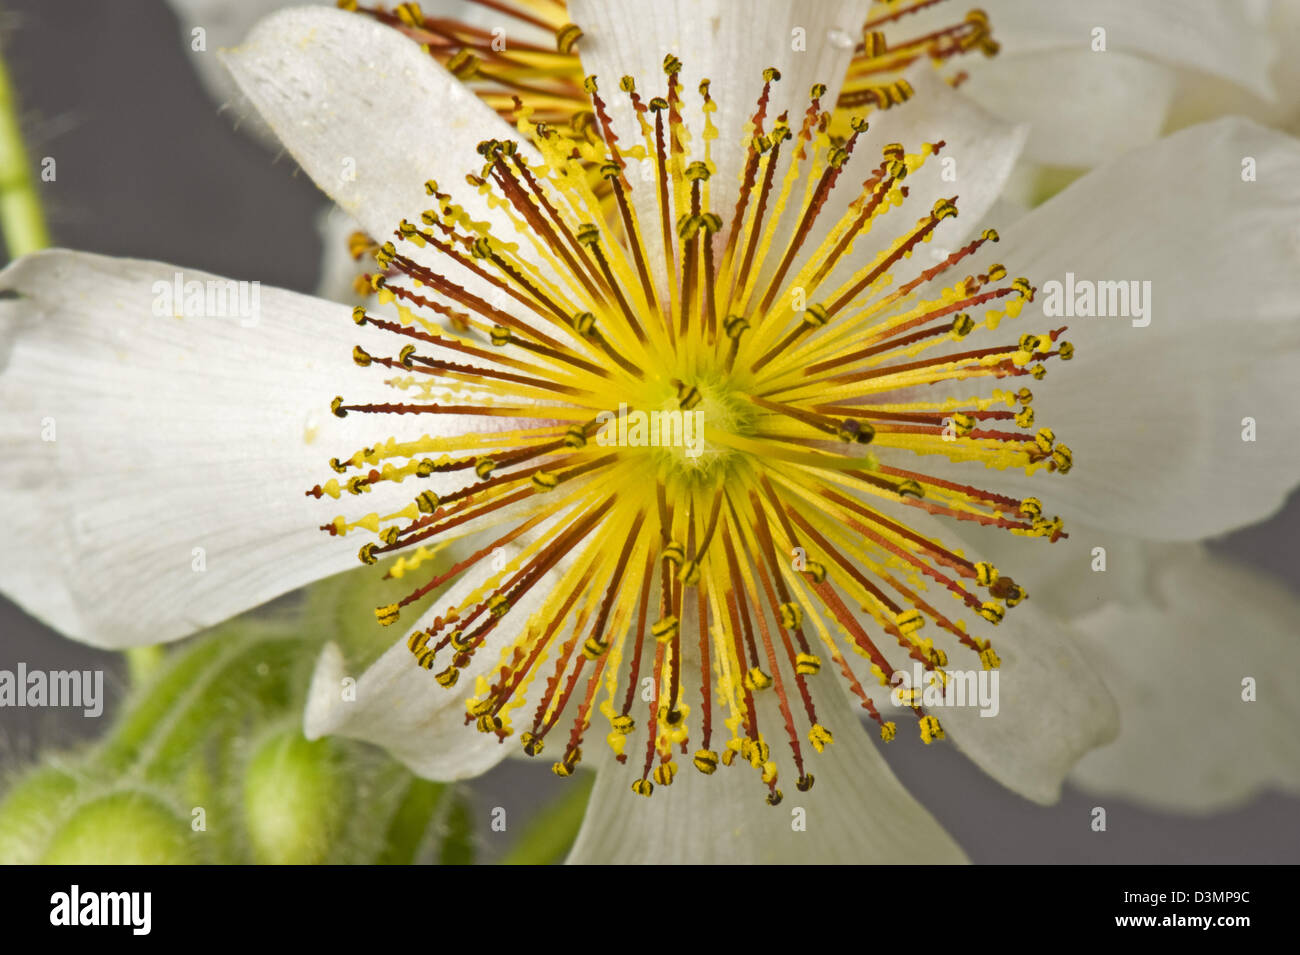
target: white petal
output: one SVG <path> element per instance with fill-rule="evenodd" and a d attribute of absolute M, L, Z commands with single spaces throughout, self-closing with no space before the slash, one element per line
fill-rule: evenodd
<path fill-rule="evenodd" d="M 1124 0 L 1092 0 L 1088 3 L 1043 3 L 1038 0 L 985 0 L 980 5 L 989 14 L 994 35 L 1007 53 L 1068 49 L 1091 51 L 1096 28 L 1105 29 L 1106 52 L 1093 54 L 1101 58 L 1116 50 L 1147 57 L 1175 66 L 1190 68 L 1227 79 L 1267 97 L 1271 92 L 1267 70 L 1278 53 L 1257 11 L 1242 3 L 1224 3 L 1213 0 L 1145 0 L 1137 4 Z"/>
<path fill-rule="evenodd" d="M 1062 780 L 1082 755 L 1114 738 L 1119 728 L 1117 709 L 1098 673 L 1077 646 L 1075 635 L 1064 622 L 1036 607 L 1031 599 L 1010 610 L 1000 626 L 984 628 L 1002 662 L 998 672 L 996 707 L 956 706 L 930 709 L 962 751 L 1002 785 L 1038 803 L 1049 804 L 1059 799 Z M 950 669 L 980 670 L 980 664 L 963 662 L 960 650 L 950 655 Z"/>
<path fill-rule="evenodd" d="M 1176 71 L 1142 58 L 1118 52 L 1101 55 L 1083 49 L 1017 54 L 1007 51 L 971 70 L 970 79 L 960 90 L 996 115 L 1028 125 L 1030 131 L 1025 154 L 1032 161 L 1069 167 L 1090 167 L 1158 138 L 1176 88 Z"/>
<path fill-rule="evenodd" d="M 286 147 L 312 179 L 370 234 L 383 242 L 392 236 L 402 218 L 418 221 L 419 212 L 432 205 L 423 184 L 432 178 L 477 220 L 493 222 L 496 235 L 509 236 L 514 227 L 465 184 L 465 175 L 482 167 L 476 144 L 490 138 L 519 139 L 514 131 L 411 39 L 371 19 L 341 10 L 311 7 L 286 10 L 262 20 L 241 46 L 222 55 L 239 86 L 285 143 Z"/>
<path fill-rule="evenodd" d="M 240 102 L 242 98 L 229 73 L 221 64 L 214 51 L 237 42 L 259 18 L 287 5 L 283 0 L 245 0 L 239 3 L 231 3 L 226 0 L 167 0 L 177 17 L 182 48 L 210 96 L 222 103 L 234 105 L 241 130 L 273 147 L 277 142 L 275 134 L 262 119 Z M 193 49 L 198 29 L 202 31 L 203 49 Z"/>
<path fill-rule="evenodd" d="M 304 496 L 313 485 L 333 476 L 326 463 L 388 435 L 395 424 L 353 415 L 340 421 L 328 409 L 333 396 L 372 397 L 383 392 L 382 376 L 353 366 L 351 346 L 368 340 L 343 306 L 268 287 L 257 288 L 259 310 L 246 318 L 156 316 L 157 283 L 222 281 L 204 273 L 163 264 L 54 251 L 23 258 L 0 274 L 0 484 L 6 500 L 5 544 L 0 550 L 0 587 L 24 608 L 74 638 L 102 646 L 125 646 L 179 638 L 333 572 L 356 566 L 356 547 L 319 531 L 347 504 Z M 390 489 L 365 503 L 381 510 Z"/>
<path fill-rule="evenodd" d="M 1300 743 L 1294 729 L 1300 722 L 1300 698 L 1294 677 L 1300 670 L 1300 646 L 1294 629 L 1300 606 L 1294 593 L 1243 565 L 1210 555 L 1197 546 L 1150 547 L 1153 564 L 1158 564 L 1152 601 L 1140 608 L 1109 604 L 1076 621 L 1091 659 L 1101 669 L 1121 708 L 1123 730 L 1115 743 L 1086 756 L 1070 779 L 1092 792 L 1120 796 L 1159 808 L 1203 812 L 1227 809 L 1271 787 L 1300 793 Z M 1256 681 L 1256 702 L 1243 702 L 1243 679 Z"/>
<path fill-rule="evenodd" d="M 1071 363 L 1052 363 L 1047 379 L 1033 386 L 1038 421 L 1074 451 L 1075 467 L 1067 477 L 1002 472 L 986 480 L 1001 492 L 1042 497 L 1049 512 L 1098 527 L 1150 539 L 1191 540 L 1262 519 L 1277 509 L 1300 474 L 1300 448 L 1287 438 L 1300 428 L 1300 410 L 1286 395 L 1300 357 L 1300 235 L 1295 222 L 1300 203 L 1300 142 L 1244 121 L 1228 120 L 1188 129 L 1090 174 L 1004 232 L 998 254 L 1014 273 L 1029 276 L 1040 292 L 1016 323 L 1028 333 L 1066 325 L 1078 355 Z M 1143 318 L 1048 317 L 1047 282 L 1065 283 L 1069 272 L 1081 281 L 1151 282 L 1146 327 L 1133 326 Z M 1242 182 L 1242 157 L 1257 160 L 1259 181 Z M 1256 418 L 1260 440 L 1242 441 L 1243 420 Z"/>
<path fill-rule="evenodd" d="M 934 819 L 899 783 L 849 706 L 845 694 L 836 690 L 818 697 L 819 716 L 834 733 L 834 742 L 822 754 L 809 755 L 809 768 L 816 777 L 812 790 L 802 794 L 787 780 L 784 800 L 777 808 L 767 805 L 757 774 L 741 761 L 704 778 L 686 759 L 671 787 L 657 787 L 648 800 L 631 792 L 634 770 L 610 761 L 601 766 L 583 825 L 568 860 L 572 863 L 665 864 L 702 863 L 739 864 L 799 863 L 853 864 L 964 863 L 964 853 Z M 807 831 L 794 831 L 792 809 L 803 808 Z"/>

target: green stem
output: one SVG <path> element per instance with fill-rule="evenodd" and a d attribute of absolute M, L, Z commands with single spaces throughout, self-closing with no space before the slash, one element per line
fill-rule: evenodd
<path fill-rule="evenodd" d="M 4 60 L 0 56 L 0 228 L 10 257 L 14 258 L 47 247 L 51 242 L 18 122 L 16 97 Z"/>

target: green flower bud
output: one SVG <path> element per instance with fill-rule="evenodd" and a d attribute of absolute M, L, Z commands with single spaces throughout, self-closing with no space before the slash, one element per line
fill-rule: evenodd
<path fill-rule="evenodd" d="M 339 745 L 328 739 L 309 742 L 295 729 L 274 734 L 261 743 L 249 762 L 244 782 L 243 810 L 254 861 L 264 864 L 318 864 L 326 860 L 343 827 L 351 802 L 351 787 Z"/>
<path fill-rule="evenodd" d="M 199 860 L 189 823 L 161 800 L 147 792 L 121 791 L 101 797 L 76 808 L 51 837 L 41 862 L 46 864 L 111 865 L 156 864 L 191 864 Z"/>
<path fill-rule="evenodd" d="M 76 798 L 77 782 L 71 775 L 59 769 L 43 767 L 33 771 L 16 782 L 0 804 L 0 865 L 32 864 L 38 861 L 50 835 L 68 805 Z"/>

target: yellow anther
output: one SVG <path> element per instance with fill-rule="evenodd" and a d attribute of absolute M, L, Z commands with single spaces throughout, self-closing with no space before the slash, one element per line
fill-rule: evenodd
<path fill-rule="evenodd" d="M 769 792 L 766 797 L 766 800 L 769 805 L 774 807 L 780 804 L 783 799 L 783 795 L 780 789 L 774 789 Z"/>
<path fill-rule="evenodd" d="M 875 439 L 876 430 L 870 423 L 853 419 L 847 419 L 837 426 L 837 437 L 842 441 L 860 444 L 869 444 Z"/>
<path fill-rule="evenodd" d="M 558 477 L 553 473 L 542 470 L 537 470 L 532 475 L 531 480 L 533 485 L 539 490 L 545 492 L 553 489 L 558 485 L 559 481 Z"/>
<path fill-rule="evenodd" d="M 1047 375 L 1047 369 L 1042 363 L 1037 363 L 1029 368 L 1029 372 L 1035 380 L 1042 380 Z"/>
<path fill-rule="evenodd" d="M 523 750 L 526 755 L 530 757 L 536 757 L 544 750 L 544 740 L 532 733 L 526 731 L 521 734 L 520 738 Z"/>
<path fill-rule="evenodd" d="M 625 714 L 621 714 L 611 719 L 611 725 L 614 731 L 626 735 L 631 733 L 635 728 L 636 724 L 633 718 Z"/>
<path fill-rule="evenodd" d="M 568 23 L 556 30 L 556 47 L 558 52 L 566 55 L 571 54 L 576 43 L 583 35 L 581 28 L 574 24 Z"/>
<path fill-rule="evenodd" d="M 800 653 L 796 655 L 796 673 L 802 675 L 812 675 L 819 672 L 821 665 L 820 657 L 807 653 Z"/>
<path fill-rule="evenodd" d="M 1005 611 L 1001 605 L 993 601 L 989 601 L 982 604 L 977 612 L 986 620 L 995 625 L 999 624 L 1005 616 Z"/>
<path fill-rule="evenodd" d="M 918 498 L 924 497 L 924 489 L 916 480 L 908 478 L 902 481 L 896 487 L 896 492 L 902 496 L 908 496 Z"/>
<path fill-rule="evenodd" d="M 1063 341 L 1058 344 L 1059 357 L 1063 360 L 1070 360 L 1074 357 L 1075 349 L 1072 343 L 1068 341 Z"/>
<path fill-rule="evenodd" d="M 575 449 L 584 447 L 587 443 L 587 436 L 584 427 L 579 425 L 569 427 L 566 431 L 563 442 L 566 447 Z"/>
<path fill-rule="evenodd" d="M 826 746 L 833 743 L 833 735 L 828 729 L 818 723 L 812 726 L 809 733 L 809 739 L 812 745 L 817 752 L 823 752 Z"/>
<path fill-rule="evenodd" d="M 374 612 L 379 623 L 384 626 L 389 626 L 397 621 L 400 616 L 400 606 L 395 603 L 376 608 Z"/>
<path fill-rule="evenodd" d="M 427 645 L 430 635 L 426 630 L 416 630 L 408 638 L 407 645 L 412 653 L 418 653 L 423 650 Z"/>
<path fill-rule="evenodd" d="M 880 735 L 883 742 L 891 742 L 896 738 L 897 732 L 897 724 L 893 721 L 885 721 L 880 728 Z"/>
<path fill-rule="evenodd" d="M 1059 472 L 1063 474 L 1068 473 L 1072 467 L 1073 463 L 1072 452 L 1068 446 L 1062 444 L 1055 447 L 1052 452 L 1052 458 Z"/>
<path fill-rule="evenodd" d="M 631 787 L 632 791 L 638 795 L 648 797 L 652 795 L 654 786 L 649 780 L 643 779 L 639 779 L 634 781 Z"/>
<path fill-rule="evenodd" d="M 943 199 L 936 202 L 932 210 L 931 217 L 937 221 L 941 221 L 947 218 L 957 216 L 958 212 L 956 205 L 950 200 Z"/>
<path fill-rule="evenodd" d="M 607 641 L 601 640 L 593 636 L 588 638 L 583 645 L 583 654 L 589 661 L 595 661 L 607 650 L 609 645 Z"/>
<path fill-rule="evenodd" d="M 763 763 L 761 770 L 761 777 L 764 784 L 770 785 L 776 781 L 778 777 L 778 768 L 775 762 L 769 760 Z"/>
<path fill-rule="evenodd" d="M 932 715 L 925 715 L 919 722 L 920 732 L 923 743 L 928 744 L 937 739 L 941 739 L 945 738 L 945 734 L 937 718 Z"/>
<path fill-rule="evenodd" d="M 361 367 L 366 367 L 370 365 L 372 361 L 371 357 L 362 347 L 358 345 L 353 348 L 353 359 L 356 364 Z"/>
<path fill-rule="evenodd" d="M 435 653 L 432 650 L 427 648 L 420 651 L 415 654 L 417 665 L 423 669 L 430 670 L 434 662 Z"/>
<path fill-rule="evenodd" d="M 810 89 L 809 98 L 816 101 L 826 94 L 828 87 L 823 83 L 815 83 Z"/>
<path fill-rule="evenodd" d="M 1000 237 L 996 230 L 990 228 L 983 231 L 982 238 L 988 241 L 995 242 L 995 243 L 1000 241 Z"/>
<path fill-rule="evenodd" d="M 501 594 L 494 594 L 487 602 L 487 606 L 490 613 L 494 616 L 498 618 L 505 615 L 508 611 L 510 606 L 508 598 Z"/>
<path fill-rule="evenodd" d="M 685 558 L 685 553 L 683 545 L 675 541 L 668 543 L 663 552 L 662 558 L 675 566 L 681 566 Z"/>
<path fill-rule="evenodd" d="M 376 546 L 372 541 L 363 545 L 360 549 L 358 554 L 360 561 L 364 564 L 370 565 L 376 563 L 377 559 L 374 553 Z"/>
<path fill-rule="evenodd" d="M 779 607 L 779 611 L 780 621 L 783 627 L 788 630 L 792 630 L 797 628 L 801 625 L 803 618 L 803 611 L 800 605 L 791 601 L 783 602 Z"/>
<path fill-rule="evenodd" d="M 496 466 L 496 462 L 491 458 L 487 457 L 478 460 L 475 466 L 475 473 L 480 479 L 485 480 L 489 477 Z"/>
<path fill-rule="evenodd" d="M 370 485 L 366 477 L 358 475 L 351 478 L 346 482 L 345 487 L 350 494 L 359 495 L 369 490 Z"/>
<path fill-rule="evenodd" d="M 808 305 L 805 309 L 803 315 L 803 320 L 805 324 L 811 327 L 820 327 L 825 325 L 828 320 L 828 312 L 824 305 L 814 303 Z"/>
<path fill-rule="evenodd" d="M 651 631 L 656 640 L 663 642 L 668 640 L 677 634 L 679 627 L 679 619 L 672 615 L 658 621 L 652 625 Z"/>
<path fill-rule="evenodd" d="M 455 651 L 459 653 L 464 653 L 471 649 L 473 644 L 471 639 L 466 637 L 463 629 L 455 629 L 449 635 L 449 640 L 450 644 Z"/>
<path fill-rule="evenodd" d="M 386 528 L 380 532 L 380 538 L 383 543 L 390 546 L 396 544 L 400 535 L 400 528 L 394 525 Z"/>
<path fill-rule="evenodd" d="M 596 323 L 595 316 L 590 312 L 581 312 L 573 317 L 572 321 L 574 330 L 580 335 L 585 338 L 589 338 L 596 334 Z"/>
<path fill-rule="evenodd" d="M 677 767 L 674 761 L 670 761 L 656 767 L 653 774 L 655 782 L 663 786 L 670 786 L 672 783 L 677 771 Z"/>
<path fill-rule="evenodd" d="M 750 668 L 747 672 L 744 678 L 744 685 L 752 691 L 757 691 L 765 689 L 772 685 L 772 678 L 760 668 L 756 666 Z"/>
<path fill-rule="evenodd" d="M 494 714 L 488 713 L 477 717 L 476 726 L 480 732 L 491 733 L 499 731 L 503 725 L 500 717 Z"/>
<path fill-rule="evenodd" d="M 457 683 L 459 676 L 459 670 L 452 666 L 450 666 L 436 674 L 436 681 L 444 688 L 451 688 Z"/>
<path fill-rule="evenodd" d="M 684 171 L 685 178 L 689 181 L 707 181 L 710 176 L 710 171 L 706 163 L 697 160 L 689 164 Z"/>
<path fill-rule="evenodd" d="M 426 490 L 420 493 L 415 500 L 419 511 L 428 514 L 432 514 L 439 504 L 439 498 L 434 492 Z"/>
<path fill-rule="evenodd" d="M 367 316 L 364 306 L 355 306 L 352 312 L 352 316 L 355 323 L 359 325 L 364 324 Z"/>
<path fill-rule="evenodd" d="M 712 775 L 717 769 L 719 758 L 716 751 L 704 749 L 696 751 L 693 762 L 698 771 L 706 775 Z"/>
<path fill-rule="evenodd" d="M 750 327 L 748 321 L 742 316 L 734 315 L 727 318 L 724 322 L 724 333 L 731 339 L 735 340 Z"/>
<path fill-rule="evenodd" d="M 924 626 L 924 618 L 920 611 L 912 609 L 899 612 L 895 618 L 895 624 L 905 636 L 915 633 Z"/>
<path fill-rule="evenodd" d="M 1018 347 L 1020 351 L 1028 354 L 1032 354 L 1041 349 L 1042 341 L 1041 337 L 1031 334 L 1025 334 L 1020 337 Z"/>
<path fill-rule="evenodd" d="M 971 316 L 967 313 L 959 313 L 954 318 L 952 325 L 952 332 L 957 338 L 962 338 L 970 334 L 975 329 L 975 323 Z"/>
<path fill-rule="evenodd" d="M 762 75 L 765 83 L 769 83 L 778 81 L 782 78 L 779 70 L 774 67 L 769 67 L 764 69 Z"/>
<path fill-rule="evenodd" d="M 496 325 L 490 331 L 490 339 L 492 344 L 498 347 L 502 347 L 510 343 L 511 339 L 511 331 L 504 326 Z"/>
<path fill-rule="evenodd" d="M 571 776 L 573 772 L 573 768 L 568 763 L 560 761 L 556 761 L 552 766 L 552 770 L 555 775 L 562 778 L 567 778 Z"/>
<path fill-rule="evenodd" d="M 1042 428 L 1035 434 L 1035 443 L 1042 452 L 1049 452 L 1052 448 L 1055 438 L 1054 432 L 1048 428 Z"/>
<path fill-rule="evenodd" d="M 1030 497 L 1025 499 L 1021 502 L 1019 510 L 1021 515 L 1034 519 L 1041 517 L 1042 513 L 1042 501 L 1035 497 Z"/>
<path fill-rule="evenodd" d="M 474 699 L 469 699 L 466 704 L 467 714 L 475 719 L 491 711 L 494 705 L 491 699 L 478 700 Z"/>
<path fill-rule="evenodd" d="M 979 657 L 984 670 L 990 670 L 1000 668 L 1000 659 L 994 650 L 991 646 L 987 646 L 981 651 Z"/>
<path fill-rule="evenodd" d="M 810 560 L 805 562 L 803 573 L 810 580 L 815 584 L 821 584 L 826 579 L 826 568 L 819 562 Z"/>
<path fill-rule="evenodd" d="M 693 586 L 699 582 L 702 571 L 701 565 L 699 559 L 692 559 L 681 566 L 677 576 L 678 580 L 689 586 Z"/>
<path fill-rule="evenodd" d="M 403 346 L 399 353 L 399 361 L 404 367 L 409 369 L 413 367 L 412 358 L 416 351 L 416 347 L 412 344 L 408 344 Z"/>
<path fill-rule="evenodd" d="M 954 413 L 951 417 L 951 421 L 954 429 L 959 436 L 965 436 L 970 434 L 974 430 L 976 423 L 976 419 L 969 414 L 961 413 Z"/>
<path fill-rule="evenodd" d="M 1025 428 L 1029 428 L 1033 426 L 1035 418 L 1034 412 L 1032 407 L 1026 406 L 1015 414 L 1014 420 L 1019 427 Z"/>
<path fill-rule="evenodd" d="M 1035 291 L 1033 287 L 1025 277 L 1018 277 L 1012 283 L 1012 288 L 1019 292 L 1022 298 L 1032 301 L 1034 292 Z"/>
<path fill-rule="evenodd" d="M 975 564 L 976 579 L 979 586 L 988 587 L 995 583 L 999 579 L 999 574 L 995 567 L 990 563 L 986 562 L 979 562 Z"/>

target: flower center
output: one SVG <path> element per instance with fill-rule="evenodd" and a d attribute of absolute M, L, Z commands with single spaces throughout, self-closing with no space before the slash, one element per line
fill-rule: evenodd
<path fill-rule="evenodd" d="M 834 736 L 817 718 L 817 694 L 836 691 L 832 669 L 889 741 L 898 728 L 882 711 L 880 688 L 906 660 L 945 683 L 952 654 L 995 669 L 999 656 L 981 633 L 1028 596 L 1012 578 L 909 526 L 909 515 L 965 521 L 1056 541 L 1064 531 L 1036 497 L 1020 500 L 969 484 L 925 462 L 1066 473 L 1073 457 L 1035 417 L 1028 387 L 984 390 L 985 384 L 1046 375 L 1045 361 L 1073 354 L 1060 329 L 1011 336 L 1000 330 L 1035 293 L 1031 283 L 990 262 L 954 279 L 999 240 L 991 229 L 921 268 L 912 256 L 958 213 L 951 197 L 907 219 L 909 181 L 944 144 L 880 145 L 877 163 L 845 176 L 855 151 L 867 152 L 867 122 L 854 118 L 841 139 L 815 85 L 802 116 L 768 113 L 776 69 L 766 70 L 745 137 L 739 192 L 716 202 L 710 149 L 716 105 L 706 79 L 688 105 L 676 57 L 665 57 L 665 95 L 645 99 L 628 76 L 618 86 L 639 133 L 621 142 L 594 76 L 583 81 L 595 125 L 572 137 L 516 105 L 520 142 L 482 142 L 483 167 L 466 178 L 517 231 L 475 220 L 436 182 L 426 184 L 432 206 L 379 247 L 369 285 L 397 319 L 358 307 L 355 321 L 393 334 L 393 356 L 355 349 L 356 363 L 386 369 L 401 401 L 333 402 L 334 414 L 469 416 L 483 427 L 402 442 L 392 438 L 330 463 L 339 476 L 307 492 L 316 497 L 362 496 L 383 482 L 426 482 L 404 509 L 323 525 L 334 536 L 367 531 L 361 561 L 399 554 L 402 580 L 427 560 L 434 544 L 464 537 L 473 552 L 375 613 L 385 626 L 442 585 L 464 579 L 467 587 L 408 639 L 415 662 L 447 689 L 472 675 L 468 720 L 536 756 L 555 740 L 555 773 L 572 774 L 594 718 L 642 796 L 673 782 L 682 753 L 706 776 L 722 765 L 749 764 L 777 804 L 782 761 L 791 763 L 800 791 L 813 785 L 804 742 L 820 753 Z M 944 733 L 918 697 L 907 703 L 927 744 Z M 773 755 L 771 737 L 783 737 L 786 756 Z M 931 588 L 955 599 L 941 608 Z"/>

